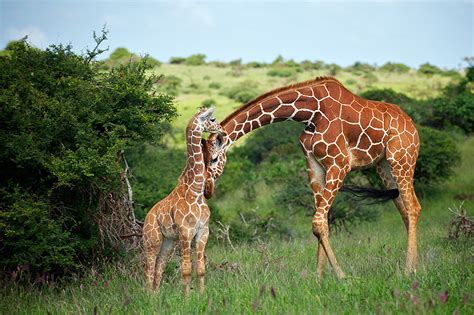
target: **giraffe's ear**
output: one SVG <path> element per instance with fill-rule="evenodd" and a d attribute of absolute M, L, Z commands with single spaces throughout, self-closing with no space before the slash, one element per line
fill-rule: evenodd
<path fill-rule="evenodd" d="M 199 114 L 198 116 L 202 122 L 203 121 L 208 120 L 212 115 L 215 109 L 216 108 L 212 107 L 208 109 Z"/>

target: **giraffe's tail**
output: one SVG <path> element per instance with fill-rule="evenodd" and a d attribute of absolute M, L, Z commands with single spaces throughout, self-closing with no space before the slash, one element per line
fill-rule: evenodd
<path fill-rule="evenodd" d="M 386 202 L 393 199 L 397 198 L 399 195 L 399 189 L 390 189 L 386 190 L 360 186 L 350 185 L 343 185 L 339 191 L 343 192 L 347 192 L 353 195 L 356 200 L 361 201 L 366 201 L 370 200 L 369 203 L 379 203 Z"/>

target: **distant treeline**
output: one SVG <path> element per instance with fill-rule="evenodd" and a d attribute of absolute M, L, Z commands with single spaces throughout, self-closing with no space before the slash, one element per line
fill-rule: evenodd
<path fill-rule="evenodd" d="M 217 67 L 250 68 L 258 68 L 271 67 L 272 69 L 267 74 L 271 76 L 288 77 L 305 70 L 322 70 L 329 71 L 330 75 L 335 75 L 342 70 L 352 72 L 365 73 L 375 71 L 380 71 L 390 73 L 407 73 L 412 71 L 422 75 L 460 76 L 460 71 L 452 69 L 442 69 L 429 63 L 422 64 L 417 69 L 413 69 L 402 63 L 392 62 L 388 62 L 380 66 L 363 62 L 357 62 L 347 67 L 342 67 L 334 63 L 326 63 L 320 60 L 313 61 L 309 60 L 305 60 L 298 62 L 292 59 L 286 59 L 279 55 L 270 63 L 252 61 L 244 63 L 241 59 L 236 59 L 229 62 L 217 61 L 212 61 L 206 62 L 207 56 L 204 54 L 194 54 L 187 57 L 171 57 L 168 62 L 170 64 L 180 64 L 192 66 L 207 65 L 211 65 Z M 126 48 L 120 47 L 113 52 L 105 62 L 105 67 L 112 67 L 115 65 L 142 58 L 128 51 Z M 149 61 L 152 66 L 159 66 L 161 62 L 147 55 Z"/>

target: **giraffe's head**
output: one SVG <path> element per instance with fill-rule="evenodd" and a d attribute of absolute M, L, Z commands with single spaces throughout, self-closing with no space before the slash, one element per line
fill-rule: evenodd
<path fill-rule="evenodd" d="M 221 175 L 224 169 L 226 162 L 227 136 L 220 134 L 211 134 L 207 140 L 203 140 L 202 144 L 203 150 L 204 160 L 206 169 L 205 172 L 206 178 L 204 194 L 207 199 L 211 198 L 214 194 L 215 184 L 216 179 Z"/>
<path fill-rule="evenodd" d="M 204 132 L 216 133 L 222 135 L 226 134 L 223 129 L 214 116 L 212 115 L 215 109 L 213 108 L 200 108 L 198 112 L 195 116 L 195 126 L 199 131 Z"/>

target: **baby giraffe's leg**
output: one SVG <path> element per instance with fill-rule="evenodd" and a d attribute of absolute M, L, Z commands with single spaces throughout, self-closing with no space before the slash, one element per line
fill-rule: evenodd
<path fill-rule="evenodd" d="M 148 289 L 152 292 L 155 288 L 154 274 L 155 268 L 157 255 L 160 250 L 163 239 L 158 223 L 153 229 L 149 229 L 145 225 L 144 232 L 144 240 L 145 262 L 145 276 Z"/>
<path fill-rule="evenodd" d="M 159 288 L 162 277 L 165 267 L 170 255 L 172 252 L 174 245 L 174 241 L 169 239 L 165 239 L 162 244 L 161 248 L 156 264 L 155 271 L 154 284 L 154 288 Z"/>
<path fill-rule="evenodd" d="M 180 230 L 180 234 L 179 236 L 181 248 L 182 262 L 182 275 L 185 295 L 188 295 L 190 291 L 190 281 L 192 269 L 191 260 L 191 243 L 194 233 L 194 229 L 190 229 L 182 227 Z"/>
<path fill-rule="evenodd" d="M 205 247 L 208 239 L 209 233 L 209 229 L 207 225 L 201 229 L 196 236 L 196 266 L 199 284 L 200 293 L 203 293 L 205 288 L 205 277 L 204 279 L 205 273 Z"/>

